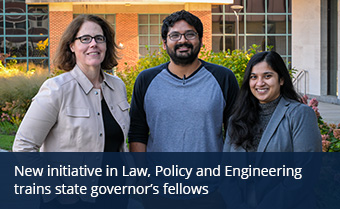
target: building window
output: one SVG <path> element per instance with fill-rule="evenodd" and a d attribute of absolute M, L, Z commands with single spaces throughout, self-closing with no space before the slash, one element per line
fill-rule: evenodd
<path fill-rule="evenodd" d="M 0 3 L 1 6 L 0 11 L 0 52 L 10 56 L 6 60 L 7 62 L 14 59 L 19 63 L 27 63 L 27 67 L 32 63 L 49 67 L 49 45 L 48 36 L 49 38 L 48 30 L 49 24 L 48 9 L 48 5 L 41 5 L 37 6 L 33 5 L 26 5 L 24 0 L 1 0 Z"/>
<path fill-rule="evenodd" d="M 140 14 L 138 17 L 138 23 L 139 43 L 139 56 L 142 57 L 146 56 L 147 54 L 155 52 L 160 50 L 160 46 L 162 43 L 161 30 L 163 18 L 164 19 L 170 14 Z"/>
<path fill-rule="evenodd" d="M 247 50 L 254 44 L 261 46 L 261 50 L 267 50 L 267 47 L 272 47 L 272 49 L 278 52 L 287 62 L 291 63 L 291 0 L 235 0 L 233 4 L 245 6 L 239 14 L 239 22 L 240 48 Z M 235 15 L 230 7 L 232 5 L 212 5 L 212 41 L 213 51 L 216 52 L 235 49 L 235 40 L 236 36 L 235 25 Z"/>

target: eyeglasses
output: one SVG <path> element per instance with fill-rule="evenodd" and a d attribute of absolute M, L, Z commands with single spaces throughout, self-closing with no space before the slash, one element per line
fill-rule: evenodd
<path fill-rule="evenodd" d="M 170 40 L 173 41 L 179 41 L 182 37 L 182 35 L 184 35 L 185 39 L 190 40 L 192 40 L 196 38 L 198 33 L 197 33 L 193 31 L 189 31 L 191 32 L 187 32 L 183 34 L 177 32 L 172 33 L 168 35 Z"/>
<path fill-rule="evenodd" d="M 75 40 L 79 39 L 81 43 L 87 44 L 91 43 L 92 39 L 94 39 L 96 43 L 102 43 L 106 42 L 106 40 L 105 36 L 101 35 L 97 35 L 93 37 L 89 35 L 82 35 L 84 36 L 76 37 Z"/>

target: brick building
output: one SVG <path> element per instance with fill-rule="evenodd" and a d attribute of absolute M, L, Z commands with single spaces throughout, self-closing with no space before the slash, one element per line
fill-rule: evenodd
<path fill-rule="evenodd" d="M 82 14 L 96 14 L 106 19 L 113 27 L 116 32 L 116 42 L 123 48 L 120 52 L 121 59 L 118 67 L 124 66 L 124 64 L 133 65 L 142 57 L 149 53 L 159 49 L 161 43 L 160 28 L 163 19 L 170 13 L 184 9 L 198 16 L 204 24 L 204 34 L 203 43 L 208 50 L 212 50 L 216 52 L 235 48 L 236 36 L 235 15 L 230 6 L 234 4 L 241 5 L 245 8 L 239 13 L 240 28 L 239 33 L 240 48 L 247 49 L 253 44 L 260 45 L 262 50 L 266 50 L 269 45 L 282 56 L 290 66 L 304 72 L 298 80 L 299 91 L 305 92 L 322 100 L 340 103 L 340 96 L 338 92 L 340 84 L 339 59 L 339 25 L 338 0 L 223 0 L 133 0 L 129 1 L 115 0 L 16 0 L 0 0 L 0 52 L 12 55 L 7 59 L 15 59 L 19 62 L 40 63 L 50 67 L 50 60 L 54 55 L 62 33 L 75 16 Z"/>
<path fill-rule="evenodd" d="M 180 3 L 174 4 L 143 4 L 119 3 L 115 4 L 111 0 L 112 4 L 97 4 L 61 3 L 49 3 L 50 33 L 50 57 L 53 57 L 61 34 L 74 17 L 79 14 L 95 14 L 101 16 L 109 21 L 113 26 L 116 32 L 116 42 L 123 48 L 120 52 L 121 57 L 120 64 L 135 65 L 139 58 L 149 52 L 152 52 L 159 49 L 159 44 L 161 43 L 160 28 L 163 19 L 169 14 L 176 11 L 184 9 L 191 12 L 199 17 L 204 25 L 204 38 L 203 42 L 208 49 L 212 49 L 211 42 L 212 33 L 211 32 L 212 25 L 211 14 L 211 4 Z M 148 50 L 145 46 L 149 46 Z"/>

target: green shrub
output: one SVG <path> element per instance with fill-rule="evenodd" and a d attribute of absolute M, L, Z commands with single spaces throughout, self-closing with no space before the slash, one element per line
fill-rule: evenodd
<path fill-rule="evenodd" d="M 200 58 L 206 61 L 226 67 L 232 70 L 240 86 L 241 86 L 243 80 L 244 74 L 247 64 L 250 59 L 258 50 L 261 47 L 254 44 L 250 49 L 246 51 L 242 50 L 236 50 L 230 51 L 230 49 L 226 50 L 228 51 L 215 53 L 212 51 L 208 51 L 203 48 L 200 53 Z"/>
<path fill-rule="evenodd" d="M 125 66 L 126 65 L 124 69 L 120 71 L 119 70 L 116 72 L 117 76 L 121 78 L 124 82 L 126 86 L 127 92 L 128 101 L 130 104 L 131 100 L 132 94 L 135 81 L 139 73 L 144 70 L 150 68 L 154 67 L 167 62 L 170 61 L 170 57 L 168 55 L 165 50 L 162 49 L 161 52 L 156 52 L 156 51 L 151 54 L 146 55 L 144 58 L 139 59 L 137 65 L 133 66 L 128 66 L 125 62 Z"/>
<path fill-rule="evenodd" d="M 316 115 L 318 122 L 318 124 L 320 131 L 322 139 L 322 148 L 323 152 L 340 152 L 340 122 L 338 125 L 334 124 L 329 124 L 324 121 L 318 109 L 318 105 L 319 103 L 315 98 L 311 99 L 308 103 L 308 97 L 309 96 L 305 95 L 301 98 L 303 103 L 311 107 L 314 111 Z"/>
<path fill-rule="evenodd" d="M 326 152 L 340 152 L 340 122 L 338 125 L 331 123 L 329 124 L 323 121 L 322 117 L 320 116 L 318 119 L 318 120 L 320 131 L 322 138 L 323 151 Z"/>
<path fill-rule="evenodd" d="M 234 73 L 240 85 L 242 84 L 245 69 L 247 64 L 250 59 L 258 50 L 260 46 L 254 45 L 247 51 L 239 50 L 220 52 L 216 53 L 210 50 L 209 51 L 203 46 L 199 55 L 199 58 L 205 61 L 224 66 L 232 70 Z M 136 78 L 141 71 L 149 68 L 157 66 L 166 62 L 170 61 L 170 57 L 165 50 L 161 49 L 161 52 L 156 52 L 149 54 L 145 57 L 140 59 L 136 65 L 131 67 L 126 65 L 124 69 L 117 72 L 116 73 L 124 82 L 126 84 L 128 100 L 130 103 L 132 95 L 134 83 Z"/>

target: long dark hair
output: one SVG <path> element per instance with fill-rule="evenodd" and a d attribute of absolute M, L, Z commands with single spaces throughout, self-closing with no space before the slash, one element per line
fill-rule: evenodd
<path fill-rule="evenodd" d="M 76 17 L 68 26 L 66 30 L 65 30 L 59 43 L 59 45 L 54 58 L 54 65 L 58 68 L 62 70 L 69 71 L 73 69 L 76 63 L 76 58 L 74 54 L 71 50 L 69 46 L 72 42 L 73 43 L 80 28 L 84 22 L 88 21 L 93 22 L 100 25 L 106 38 L 106 44 L 107 48 L 104 60 L 101 64 L 101 69 L 109 70 L 116 66 L 118 63 L 117 49 L 120 49 L 115 42 L 115 32 L 107 21 L 95 15 L 84 14 Z"/>
<path fill-rule="evenodd" d="M 250 89 L 249 82 L 252 69 L 255 65 L 259 63 L 264 61 L 278 74 L 279 80 L 283 79 L 284 83 L 280 88 L 280 93 L 284 98 L 294 100 L 300 102 L 299 96 L 294 89 L 293 84 L 290 77 L 289 72 L 283 60 L 279 54 L 273 51 L 266 51 L 255 54 L 250 60 L 247 65 L 245 72 L 244 78 L 239 94 L 235 103 L 232 115 L 230 120 L 228 129 L 228 133 L 230 137 L 230 143 L 234 144 L 238 147 L 241 146 L 246 149 L 252 147 L 252 144 L 254 136 L 253 129 L 257 126 L 259 119 L 259 112 L 260 108 L 258 99 L 252 94 Z"/>

